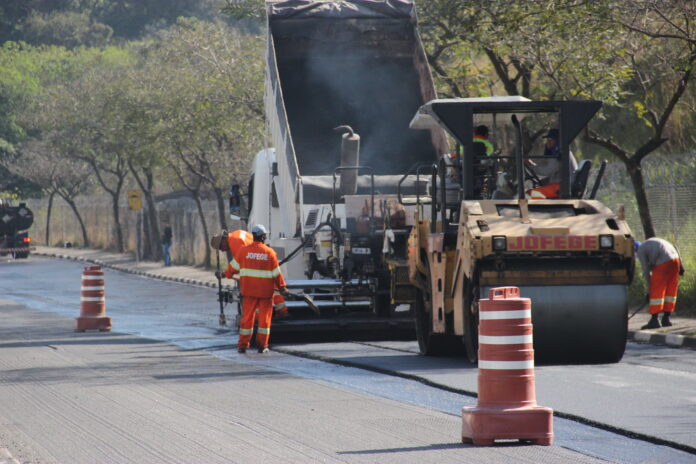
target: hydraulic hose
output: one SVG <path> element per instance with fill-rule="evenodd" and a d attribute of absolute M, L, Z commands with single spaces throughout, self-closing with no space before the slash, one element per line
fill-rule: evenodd
<path fill-rule="evenodd" d="M 321 223 L 315 227 L 311 234 L 307 235 L 300 245 L 295 249 L 287 256 L 282 260 L 280 261 L 279 265 L 282 265 L 294 258 L 298 254 L 301 249 L 305 247 L 310 240 L 314 238 L 315 234 L 322 228 L 325 226 L 329 226 L 334 232 L 337 236 L 340 244 L 343 240 L 342 235 L 340 231 L 331 221 L 326 221 L 328 222 Z"/>

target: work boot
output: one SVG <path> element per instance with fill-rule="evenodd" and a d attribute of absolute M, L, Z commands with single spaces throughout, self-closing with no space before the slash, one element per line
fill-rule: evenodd
<path fill-rule="evenodd" d="M 259 346 L 258 351 L 260 354 L 264 354 L 269 352 L 269 348 L 267 347 L 260 347 Z"/>
<path fill-rule="evenodd" d="M 237 351 L 241 354 L 246 353 L 246 348 L 240 347 L 239 347 Z"/>
<path fill-rule="evenodd" d="M 657 314 L 653 314 L 649 322 L 645 325 L 641 327 L 641 330 L 652 329 L 660 328 L 660 324 L 658 320 L 658 316 Z"/>
<path fill-rule="evenodd" d="M 673 325 L 670 320 L 670 313 L 666 312 L 664 312 L 662 318 L 661 323 L 662 327 L 668 327 Z"/>

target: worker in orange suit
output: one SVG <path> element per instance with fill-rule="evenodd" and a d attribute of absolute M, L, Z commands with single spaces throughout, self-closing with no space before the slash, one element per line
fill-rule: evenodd
<path fill-rule="evenodd" d="M 239 249 L 230 263 L 232 275 L 239 274 L 240 286 L 240 291 L 242 298 L 242 314 L 239 331 L 238 352 L 245 353 L 249 346 L 252 334 L 257 310 L 258 316 L 257 345 L 259 353 L 267 353 L 273 309 L 274 289 L 278 289 L 281 295 L 287 294 L 286 284 L 278 263 L 277 256 L 273 249 L 264 244 L 267 236 L 267 229 L 262 225 L 255 225 L 252 229 L 253 242 Z"/>
<path fill-rule="evenodd" d="M 252 234 L 244 230 L 236 230 L 228 234 L 227 239 L 227 247 L 233 258 L 238 251 L 245 246 L 253 243 L 253 238 Z M 231 267 L 228 264 L 228 267 L 225 271 L 225 275 L 227 278 L 231 278 L 233 274 Z"/>
<path fill-rule="evenodd" d="M 636 254 L 641 263 L 645 280 L 649 286 L 647 298 L 649 302 L 650 321 L 640 329 L 651 329 L 672 326 L 670 315 L 674 312 L 677 299 L 679 276 L 684 274 L 684 268 L 676 248 L 665 240 L 653 237 L 641 243 L 635 241 Z M 661 325 L 658 319 L 658 314 L 662 314 Z"/>
<path fill-rule="evenodd" d="M 211 247 L 216 250 L 227 252 L 233 257 L 237 251 L 243 247 L 252 243 L 253 241 L 253 237 L 251 233 L 241 229 L 228 233 L 224 229 L 220 235 L 216 235 L 211 238 Z M 222 275 L 227 278 L 232 278 L 233 273 L 229 265 Z"/>

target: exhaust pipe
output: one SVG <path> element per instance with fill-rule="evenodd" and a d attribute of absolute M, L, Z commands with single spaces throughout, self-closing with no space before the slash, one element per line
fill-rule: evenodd
<path fill-rule="evenodd" d="M 357 192 L 357 181 L 359 161 L 360 137 L 350 126 L 342 125 L 333 129 L 336 131 L 344 131 L 342 137 L 340 161 L 340 167 L 356 167 L 356 169 L 342 169 L 340 175 L 340 191 L 342 195 L 355 195 Z"/>

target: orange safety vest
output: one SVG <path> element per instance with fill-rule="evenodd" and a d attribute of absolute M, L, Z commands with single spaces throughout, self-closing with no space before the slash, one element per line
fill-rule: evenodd
<path fill-rule="evenodd" d="M 233 274 L 239 273 L 240 277 L 240 285 L 241 295 L 251 297 L 272 299 L 275 288 L 282 289 L 287 285 L 281 272 L 276 254 L 273 249 L 262 243 L 254 241 L 252 244 L 242 247 L 233 258 L 230 264 Z"/>
<path fill-rule="evenodd" d="M 232 256 L 234 257 L 238 250 L 247 245 L 253 243 L 253 235 L 245 230 L 236 230 L 228 234 L 227 238 L 228 242 L 228 247 Z M 233 272 L 231 266 L 228 265 L 228 267 L 225 271 L 225 276 L 230 279 L 234 273 Z"/>

